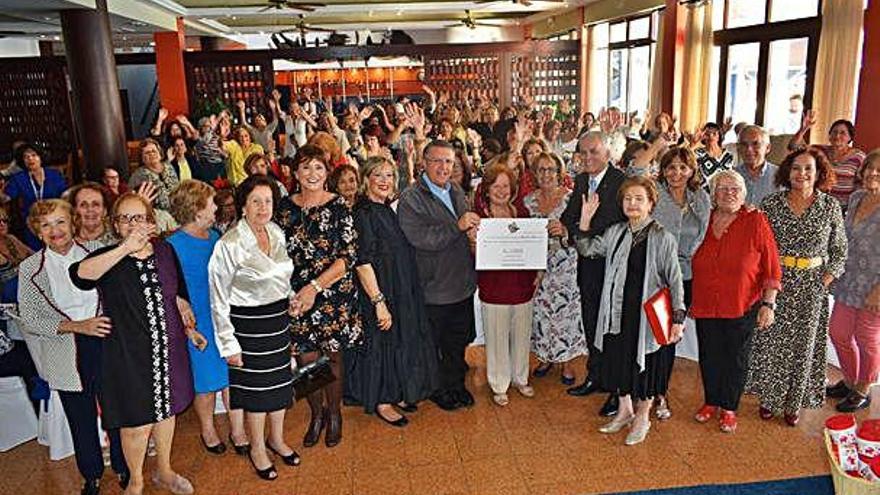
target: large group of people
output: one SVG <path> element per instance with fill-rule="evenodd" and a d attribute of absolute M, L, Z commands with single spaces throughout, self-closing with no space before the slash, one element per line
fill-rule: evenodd
<path fill-rule="evenodd" d="M 866 408 L 880 369 L 880 150 L 865 154 L 854 145 L 855 129 L 847 120 L 833 123 L 827 146 L 808 146 L 804 138 L 816 114 L 808 110 L 781 164 L 768 163 L 769 133 L 755 124 L 739 123 L 732 143 L 724 142 L 732 123 L 707 123 L 693 133 L 682 132 L 668 113 L 640 121 L 613 108 L 580 115 L 570 102 L 500 108 L 476 93 L 455 101 L 426 87 L 426 98 L 374 104 L 315 98 L 306 87 L 282 109 L 281 93 L 271 92 L 265 116 L 239 102 L 234 109 L 191 121 L 161 109 L 150 136 L 141 142 L 139 164 L 126 182 L 118 170 L 106 169 L 100 183 L 86 182 L 68 189 L 65 178 L 45 164 L 38 145 L 22 143 L 15 151 L 17 171 L 8 178 L 0 221 L 0 269 L 3 303 L 18 303 L 20 330 L 28 346 L 0 356 L 2 373 L 44 380 L 61 396 L 86 494 L 99 493 L 103 467 L 96 419 L 109 434 L 112 466 L 127 494 L 141 494 L 145 485 L 143 467 L 150 440 L 159 460 L 151 482 L 176 494 L 193 493 L 193 484 L 172 468 L 171 453 L 176 417 L 193 404 L 204 450 L 222 456 L 229 447 L 248 460 L 261 480 L 279 479 L 276 459 L 291 467 L 306 461 L 285 438 L 285 412 L 303 397 L 311 412 L 301 445 L 334 447 L 343 440 L 342 405 L 355 405 L 393 427 L 406 427 L 425 399 L 446 411 L 472 406 L 477 399 L 467 385 L 466 347 L 474 341 L 478 321 L 485 335 L 488 398 L 500 408 L 509 405 L 511 386 L 523 399 L 535 396 L 533 381 L 546 378 L 555 365 L 569 395 L 608 394 L 599 414 L 612 418 L 599 431 L 610 435 L 628 428 L 626 445 L 643 443 L 654 419 L 670 419 L 669 397 L 676 350 L 688 317 L 695 320 L 705 404 L 692 417 L 701 424 L 717 418 L 720 431 L 734 433 L 742 394 L 757 394 L 760 418 L 797 425 L 801 409 L 821 407 L 826 396 L 838 398 L 841 412 Z M 475 253 L 481 221 L 494 218 L 547 218 L 546 270 L 476 270 Z M 642 307 L 662 289 L 668 289 L 672 308 L 669 342 L 659 343 Z M 829 329 L 845 379 L 826 386 L 826 341 Z M 299 398 L 294 392 L 307 371 L 321 368 L 331 377 Z M 218 392 L 228 415 L 228 437 L 220 435 L 214 415 Z M 587 355 L 586 381 L 576 385 L 572 359 Z M 540 362 L 530 370 L 530 353 Z"/>

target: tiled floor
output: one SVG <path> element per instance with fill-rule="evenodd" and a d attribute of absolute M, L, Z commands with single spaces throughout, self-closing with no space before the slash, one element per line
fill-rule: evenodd
<path fill-rule="evenodd" d="M 764 422 L 757 418 L 755 399 L 747 396 L 742 406 L 739 428 L 735 435 L 720 434 L 715 423 L 699 425 L 690 418 L 702 399 L 697 363 L 678 360 L 671 390 L 672 419 L 662 423 L 655 421 L 646 443 L 635 447 L 623 446 L 624 432 L 609 437 L 596 431 L 605 420 L 596 416 L 602 397 L 574 398 L 565 395 L 557 369 L 545 378 L 533 380 L 538 396 L 527 400 L 512 392 L 510 405 L 502 409 L 491 404 L 483 369 L 475 366 L 469 379 L 478 403 L 472 408 L 450 414 L 424 402 L 405 429 L 392 428 L 354 408 L 345 408 L 343 443 L 331 450 L 321 444 L 311 449 L 298 448 L 303 458 L 302 466 L 292 469 L 279 463 L 280 479 L 270 483 L 258 480 L 246 460 L 231 453 L 217 457 L 205 453 L 199 445 L 197 424 L 191 409 L 180 418 L 174 452 L 174 465 L 204 494 L 420 494 L 586 494 L 711 483 L 745 482 L 828 473 L 821 437 L 822 420 L 833 411 L 829 403 L 823 410 L 806 412 L 798 428 L 786 427 L 781 420 Z M 78 494 L 79 478 L 72 458 L 59 462 L 48 462 L 46 449 L 32 442 L 0 456 L 0 494 Z M 307 406 L 298 403 L 287 417 L 287 436 L 292 444 L 299 444 L 307 422 Z M 472 348 L 468 359 L 475 364 L 482 360 L 480 348 Z M 108 473 L 104 493 L 119 493 Z M 879 396 L 872 415 L 880 417 Z"/>

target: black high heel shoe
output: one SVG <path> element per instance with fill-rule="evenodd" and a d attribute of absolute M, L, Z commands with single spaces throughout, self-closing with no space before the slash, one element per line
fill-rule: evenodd
<path fill-rule="evenodd" d="M 291 449 L 292 453 L 286 456 L 281 454 L 272 446 L 267 442 L 266 446 L 270 451 L 276 455 L 281 458 L 284 463 L 289 466 L 299 466 L 301 462 L 301 458 L 295 450 Z"/>
<path fill-rule="evenodd" d="M 203 437 L 200 433 L 199 435 L 200 441 L 206 451 L 214 455 L 220 455 L 226 452 L 226 445 L 221 441 L 216 444 L 212 446 L 208 446 Z"/>
<path fill-rule="evenodd" d="M 396 408 L 406 413 L 412 413 L 417 412 L 418 408 L 418 404 L 412 403 L 400 402 L 402 403 L 393 404 Z"/>
<path fill-rule="evenodd" d="M 320 414 L 312 416 L 306 433 L 303 439 L 303 446 L 308 448 L 316 445 L 320 438 L 322 430 L 324 429 L 325 423 L 326 410 L 322 410 Z"/>
<path fill-rule="evenodd" d="M 247 456 L 253 468 L 259 477 L 264 480 L 269 481 L 274 481 L 278 477 L 276 469 L 274 465 L 272 464 L 267 468 L 260 470 L 256 465 L 251 455 L 250 449 L 249 451 L 248 449 Z"/>
<path fill-rule="evenodd" d="M 401 414 L 399 418 L 395 420 L 391 420 L 387 418 L 380 412 L 378 408 L 377 408 L 374 414 L 380 418 L 383 421 L 388 424 L 395 427 L 402 427 L 406 426 L 409 422 L 408 418 Z"/>
<path fill-rule="evenodd" d="M 247 455 L 250 451 L 250 444 L 245 444 L 239 445 L 234 442 L 233 438 L 230 432 L 228 439 L 234 450 L 236 454 L 242 456 Z"/>

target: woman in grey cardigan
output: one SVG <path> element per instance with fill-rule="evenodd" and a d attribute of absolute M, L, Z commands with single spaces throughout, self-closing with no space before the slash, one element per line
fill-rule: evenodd
<path fill-rule="evenodd" d="M 685 316 L 684 293 L 677 244 L 674 237 L 649 215 L 657 203 L 658 193 L 655 183 L 649 178 L 634 177 L 625 179 L 617 194 L 628 221 L 611 226 L 601 236 L 589 237 L 590 223 L 600 203 L 596 194 L 582 200 L 580 230 L 588 233 L 577 240 L 577 250 L 583 256 L 603 256 L 606 260 L 605 277 L 594 345 L 602 354 L 600 378 L 602 388 L 620 394 L 620 406 L 613 420 L 600 428 L 601 433 L 616 433 L 632 423 L 631 430 L 626 439 L 626 446 L 643 442 L 650 428 L 649 412 L 654 395 L 665 395 L 668 385 L 669 369 L 674 358 L 670 353 L 662 352 L 662 346 L 657 343 L 642 310 L 644 302 L 665 286 L 670 289 L 674 313 L 671 334 L 672 343 L 681 338 Z"/>

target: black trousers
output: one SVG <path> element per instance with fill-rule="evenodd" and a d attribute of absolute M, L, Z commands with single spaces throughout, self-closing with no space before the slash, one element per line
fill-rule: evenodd
<path fill-rule="evenodd" d="M 697 319 L 696 324 L 699 348 L 699 360 L 704 390 L 705 404 L 713 406 L 718 406 L 725 410 L 736 411 L 743 391 L 748 367 L 750 350 L 757 317 L 757 305 L 740 318 L 728 319 Z"/>
<path fill-rule="evenodd" d="M 82 392 L 69 392 L 59 391 L 59 395 L 72 436 L 77 466 L 82 476 L 87 480 L 96 480 L 102 478 L 104 466 L 97 424 L 98 413 L 95 393 L 90 391 Z M 128 469 L 125 461 L 118 428 L 107 432 L 110 441 L 111 466 L 117 474 L 127 473 Z"/>
<path fill-rule="evenodd" d="M 465 376 L 468 370 L 468 366 L 465 360 L 465 350 L 467 346 L 475 337 L 475 330 L 473 296 L 455 303 L 442 305 L 426 305 L 426 313 L 430 323 L 435 345 L 437 350 L 439 375 L 439 392 L 458 390 L 465 388 Z"/>
<path fill-rule="evenodd" d="M 102 345 L 100 339 L 75 333 L 77 360 L 77 366 L 83 386 L 83 391 L 76 392 L 58 391 L 71 433 L 77 466 L 82 476 L 87 480 L 96 480 L 102 477 L 104 468 L 102 452 L 100 445 L 97 423 L 98 414 L 97 399 L 101 369 L 101 359 Z M 119 429 L 107 430 L 110 442 L 111 465 L 114 471 L 119 474 L 128 472 L 121 444 Z"/>
<path fill-rule="evenodd" d="M 588 258 L 580 258 L 578 265 L 578 278 L 580 291 L 584 332 L 589 352 L 587 363 L 587 380 L 598 381 L 600 352 L 594 345 L 602 290 L 604 281 L 605 259 L 601 258 L 594 259 Z"/>

